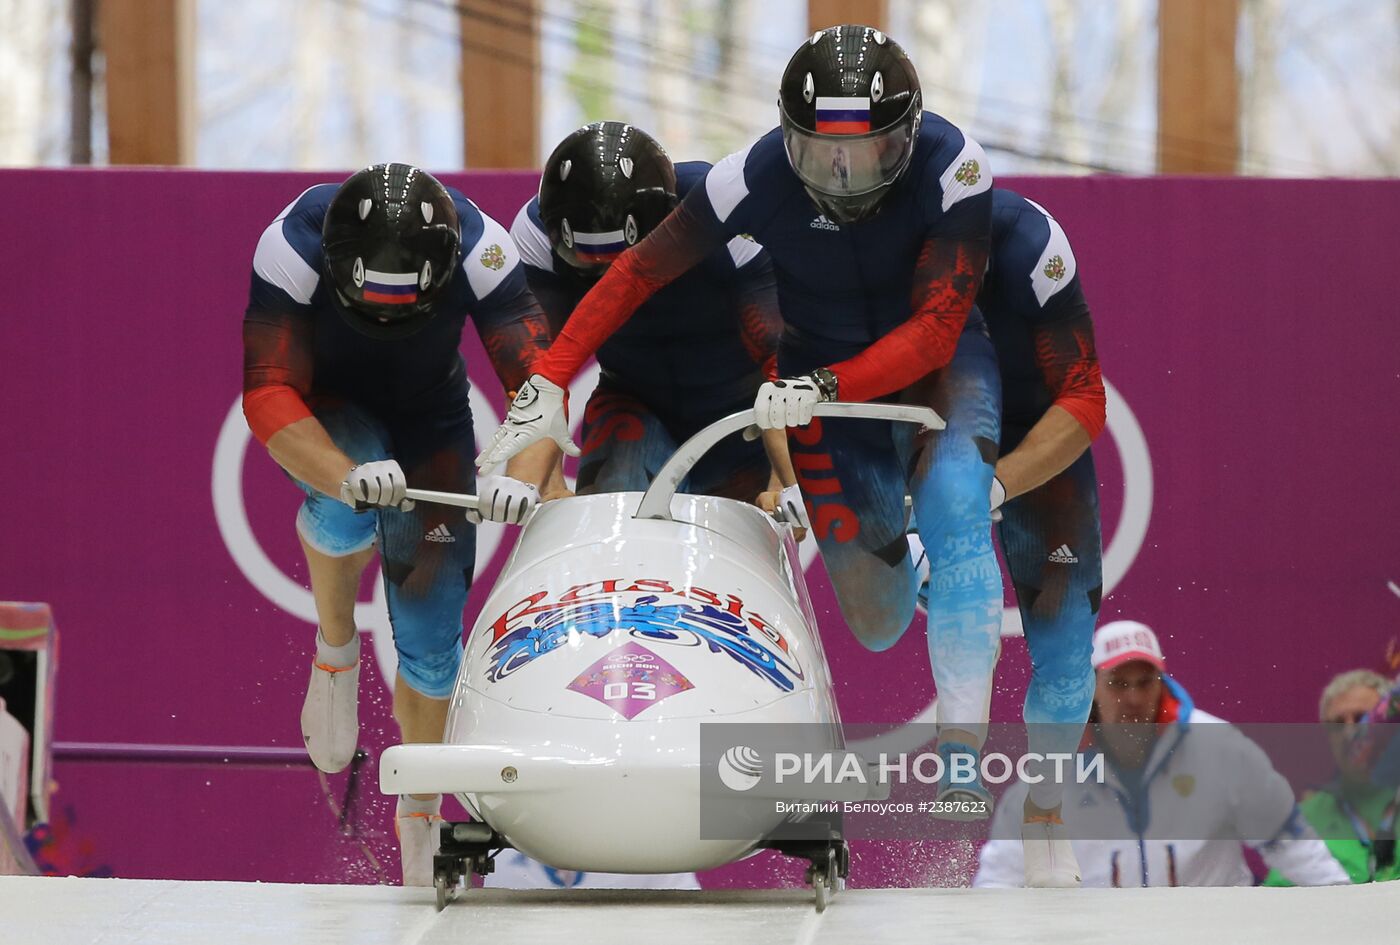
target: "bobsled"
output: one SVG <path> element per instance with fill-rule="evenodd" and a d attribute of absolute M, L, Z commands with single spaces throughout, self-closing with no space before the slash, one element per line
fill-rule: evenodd
<path fill-rule="evenodd" d="M 385 794 L 454 794 L 475 819 L 444 825 L 434 871 L 439 910 L 472 876 L 490 873 L 494 853 L 509 846 L 555 869 L 625 873 L 687 872 L 721 866 L 768 849 L 811 860 L 807 873 L 820 910 L 843 885 L 850 859 L 838 822 L 805 823 L 781 811 L 769 790 L 732 790 L 714 778 L 715 761 L 703 762 L 701 728 L 706 723 L 800 723 L 810 742 L 802 750 L 838 752 L 844 748 L 828 665 L 790 526 L 747 502 L 676 492 L 692 467 L 719 439 L 751 428 L 754 413 L 745 410 L 715 422 L 685 442 L 661 469 L 647 491 L 571 497 L 542 504 L 531 513 L 466 642 L 442 744 L 393 745 L 380 758 L 380 787 Z M 910 422 L 938 430 L 944 422 L 928 407 L 832 403 L 817 406 L 816 416 Z M 865 800 L 872 787 L 822 785 L 821 800 Z M 474 497 L 410 489 L 411 498 L 471 507 Z M 702 830 L 702 805 L 722 803 L 726 831 Z M 722 758 L 740 772 L 759 761 L 741 755 Z"/>

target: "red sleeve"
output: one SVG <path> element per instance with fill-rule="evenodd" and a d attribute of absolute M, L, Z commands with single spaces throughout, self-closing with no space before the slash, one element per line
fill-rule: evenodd
<path fill-rule="evenodd" d="M 898 391 L 947 364 L 952 359 L 958 339 L 979 290 L 986 267 L 989 246 L 986 239 L 960 240 L 932 237 L 926 240 L 916 263 L 912 317 L 856 356 L 831 366 L 838 379 L 838 393 L 841 401 L 862 402 Z"/>
<path fill-rule="evenodd" d="M 768 381 L 777 379 L 777 348 L 783 325 L 777 299 L 776 280 L 772 265 L 765 255 L 737 271 L 739 281 L 738 300 L 742 342 L 749 356 L 762 367 L 764 376 Z"/>
<path fill-rule="evenodd" d="M 269 385 L 245 392 L 243 396 L 243 409 L 252 434 L 264 445 L 277 432 L 289 425 L 312 415 L 304 400 L 293 388 L 281 385 Z"/>
<path fill-rule="evenodd" d="M 243 409 L 250 428 L 256 438 L 265 445 L 274 434 L 290 424 L 313 415 L 304 401 L 310 392 L 313 369 L 312 330 L 309 320 L 296 316 L 250 311 L 245 317 L 243 328 L 244 352 Z"/>
<path fill-rule="evenodd" d="M 691 209 L 688 198 L 642 241 L 621 255 L 575 308 L 567 323 L 546 354 L 531 369 L 561 387 L 566 387 L 589 357 L 655 292 L 687 271 L 707 255 L 727 242 L 727 238 L 717 222 L 709 224 Z M 704 196 L 704 187 L 697 187 L 691 192 Z"/>
<path fill-rule="evenodd" d="M 531 365 L 544 355 L 549 346 L 552 333 L 549 322 L 533 294 L 528 289 L 508 304 L 500 306 L 489 323 L 478 323 L 478 331 L 484 347 L 495 371 L 510 400 L 531 372 Z"/>
<path fill-rule="evenodd" d="M 1099 363 L 1096 355 L 1092 322 L 1086 313 L 1077 317 L 1038 326 L 1035 330 L 1035 346 L 1036 358 L 1046 384 L 1056 399 L 1054 403 L 1071 414 L 1093 439 L 1101 432 L 1106 422 L 1106 397 Z"/>

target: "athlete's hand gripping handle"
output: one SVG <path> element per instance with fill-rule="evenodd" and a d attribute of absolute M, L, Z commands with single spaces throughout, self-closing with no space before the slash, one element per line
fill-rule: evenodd
<path fill-rule="evenodd" d="M 570 436 L 565 405 L 565 391 L 541 375 L 533 373 L 521 387 L 512 403 L 505 420 L 476 460 L 478 468 L 485 471 L 510 458 L 532 444 L 546 437 L 552 438 L 566 454 L 576 457 L 582 453 Z"/>
<path fill-rule="evenodd" d="M 760 386 L 755 401 L 755 422 L 762 430 L 806 425 L 810 423 L 817 404 L 835 401 L 838 397 L 837 379 L 829 369 L 821 368 L 811 374 L 766 382 Z"/>
<path fill-rule="evenodd" d="M 795 539 L 800 542 L 804 539 L 811 525 L 799 484 L 794 484 L 777 491 L 767 491 L 759 495 L 756 501 L 759 507 L 779 521 L 786 522 L 793 527 Z"/>
<path fill-rule="evenodd" d="M 508 476 L 483 475 L 477 478 L 477 507 L 466 509 L 465 518 L 474 524 L 480 524 L 483 520 L 507 524 L 521 524 L 527 515 L 540 501 L 539 490 L 533 485 Z"/>
<path fill-rule="evenodd" d="M 352 467 L 340 487 L 340 499 L 356 511 L 363 511 L 375 508 L 397 508 L 403 511 L 411 511 L 415 502 L 405 497 L 406 481 L 403 471 L 397 462 L 391 459 L 363 463 Z"/>
<path fill-rule="evenodd" d="M 479 525 L 483 520 L 512 524 L 522 524 L 530 511 L 538 505 L 538 492 L 534 486 L 508 477 L 483 476 L 478 479 L 480 496 L 410 488 L 406 490 L 407 497 L 412 500 L 453 506 L 464 509 L 466 518 Z"/>

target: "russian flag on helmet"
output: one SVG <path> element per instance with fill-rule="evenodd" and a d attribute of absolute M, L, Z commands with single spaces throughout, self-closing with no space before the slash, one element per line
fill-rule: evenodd
<path fill-rule="evenodd" d="M 362 289 L 364 301 L 386 304 L 410 304 L 417 302 L 420 278 L 418 273 L 388 273 L 365 269 Z"/>
<path fill-rule="evenodd" d="M 573 233 L 574 241 L 574 251 L 580 261 L 588 263 L 601 263 L 610 262 L 627 249 L 629 243 L 623 230 L 596 233 L 578 232 Z"/>
<path fill-rule="evenodd" d="M 863 134 L 871 132 L 870 105 L 870 97 L 818 97 L 816 99 L 816 132 L 822 134 L 839 134 L 844 135 Z"/>

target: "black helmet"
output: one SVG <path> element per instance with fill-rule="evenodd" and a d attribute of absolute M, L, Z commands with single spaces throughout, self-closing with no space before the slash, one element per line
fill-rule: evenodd
<path fill-rule="evenodd" d="M 905 171 L 913 155 L 922 115 L 921 89 L 914 67 L 900 46 L 881 32 L 866 26 L 842 25 L 816 32 L 792 57 L 781 80 L 779 102 L 781 125 L 789 161 L 812 199 L 829 218 L 838 223 L 851 223 L 872 215 L 887 192 Z"/>
<path fill-rule="evenodd" d="M 450 281 L 459 258 L 460 226 L 455 204 L 443 185 L 426 171 L 403 163 L 373 165 L 352 175 L 336 192 L 327 210 L 322 230 L 322 247 L 326 275 L 337 294 L 341 313 L 356 330 L 376 339 L 404 338 L 422 328 L 434 315 L 433 304 Z"/>
<path fill-rule="evenodd" d="M 667 153 L 654 138 L 634 126 L 620 122 L 608 121 L 590 124 L 571 133 L 554 150 L 544 168 L 539 191 L 540 216 L 555 253 L 573 268 L 592 276 L 600 276 L 617 256 L 652 230 L 677 204 L 677 187 L 674 167 Z"/>

